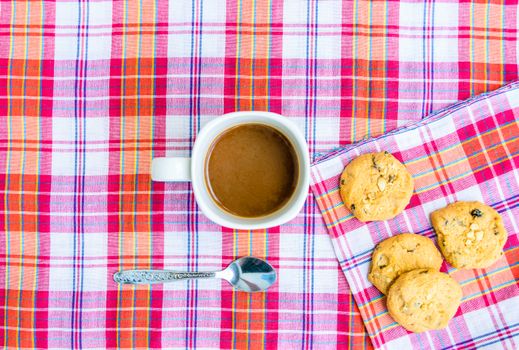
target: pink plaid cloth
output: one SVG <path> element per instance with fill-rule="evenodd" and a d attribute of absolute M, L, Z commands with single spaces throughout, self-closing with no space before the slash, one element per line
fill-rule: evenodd
<path fill-rule="evenodd" d="M 347 147 L 319 160 L 312 168 L 312 188 L 329 230 L 337 256 L 359 307 L 368 332 L 375 347 L 387 349 L 407 349 L 497 347 L 516 350 L 519 346 L 519 289 L 517 281 L 519 274 L 519 83 L 513 83 L 492 93 L 456 105 L 414 124 L 380 137 Z M 458 200 L 479 200 L 492 206 L 502 215 L 508 234 L 504 256 L 487 269 L 457 270 L 444 263 L 441 271 L 448 271 L 462 286 L 464 295 L 462 303 L 456 315 L 446 329 L 416 334 L 406 331 L 389 316 L 385 304 L 385 298 L 367 279 L 372 251 L 377 243 L 397 233 L 412 232 L 436 239 L 428 217 L 432 211 Z M 415 191 L 410 203 L 403 213 L 388 221 L 363 223 L 354 218 L 342 203 L 339 192 L 339 178 L 345 165 L 361 153 L 387 150 L 404 162 L 415 180 Z"/>
<path fill-rule="evenodd" d="M 220 115 L 240 110 L 268 110 L 292 119 L 305 134 L 313 160 L 320 153 L 393 130 L 451 104 L 518 79 L 517 0 L 472 2 L 399 0 L 391 1 L 242 0 L 0 1 L 0 348 L 199 348 L 366 349 L 372 346 L 334 251 L 313 194 L 297 218 L 283 226 L 254 232 L 229 230 L 213 224 L 199 212 L 189 184 L 151 183 L 149 175 L 150 159 L 161 156 L 188 156 L 201 126 Z M 278 282 L 268 292 L 251 295 L 234 291 L 223 281 L 204 281 L 133 288 L 117 286 L 110 276 L 117 270 L 135 268 L 163 268 L 183 270 L 216 270 L 242 255 L 254 255 L 272 262 L 279 274 Z"/>

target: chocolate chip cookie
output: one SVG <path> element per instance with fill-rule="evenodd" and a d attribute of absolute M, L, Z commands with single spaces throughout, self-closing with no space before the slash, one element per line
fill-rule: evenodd
<path fill-rule="evenodd" d="M 388 220 L 402 212 L 409 202 L 413 192 L 414 184 L 412 176 L 404 165 L 388 152 L 362 154 L 350 162 L 345 168 L 340 179 L 340 194 L 345 204 L 357 219 L 364 222 L 371 221 Z"/>
<path fill-rule="evenodd" d="M 396 322 L 410 331 L 415 332 L 422 332 L 435 329 L 441 329 L 447 326 L 449 322 L 455 314 L 460 304 L 462 296 L 462 290 L 459 284 L 451 277 L 447 274 L 439 272 L 433 269 L 417 269 L 401 275 L 392 285 L 389 290 L 387 301 L 387 306 L 390 314 Z"/>
<path fill-rule="evenodd" d="M 444 208 L 435 211 L 430 215 L 433 227 L 438 236 L 438 244 L 446 260 L 453 266 L 457 268 L 484 268 L 493 264 L 503 253 L 503 247 L 508 237 L 501 217 L 492 207 L 479 202 L 460 202 L 450 204 Z"/>
<path fill-rule="evenodd" d="M 403 233 L 387 239 L 379 243 L 372 254 L 372 261 L 368 278 L 371 283 L 379 290 L 383 293 L 387 294 L 389 287 L 401 274 L 415 269 L 428 268 L 438 271 L 440 268 L 443 260 L 441 255 L 431 239 L 417 234 L 407 233 Z"/>

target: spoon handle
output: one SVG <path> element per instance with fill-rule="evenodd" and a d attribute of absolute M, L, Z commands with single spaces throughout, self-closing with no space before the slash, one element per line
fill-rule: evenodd
<path fill-rule="evenodd" d="M 214 278 L 217 274 L 214 272 L 181 272 L 165 270 L 125 270 L 114 273 L 113 277 L 114 281 L 121 284 L 151 284 L 168 282 L 191 279 L 201 279 Z"/>

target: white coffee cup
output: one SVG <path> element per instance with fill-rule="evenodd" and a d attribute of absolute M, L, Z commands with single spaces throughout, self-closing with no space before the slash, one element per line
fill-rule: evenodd
<path fill-rule="evenodd" d="M 250 111 L 230 113 L 219 117 L 206 124 L 199 133 L 195 141 L 191 158 L 170 157 L 164 158 L 153 158 L 152 163 L 151 176 L 153 181 L 167 182 L 171 181 L 176 182 L 191 181 L 197 203 L 202 212 L 212 221 L 222 226 L 237 229 L 262 229 L 277 226 L 292 220 L 300 211 L 307 197 L 309 188 L 309 169 L 310 165 L 308 147 L 304 136 L 295 124 L 287 118 L 275 113 Z M 215 203 L 205 182 L 205 170 L 206 158 L 213 142 L 217 137 L 228 129 L 238 125 L 251 123 L 258 124 L 263 124 L 274 128 L 281 133 L 291 142 L 298 159 L 298 180 L 293 194 L 283 207 L 269 215 L 250 218 L 237 216 L 224 210 Z"/>

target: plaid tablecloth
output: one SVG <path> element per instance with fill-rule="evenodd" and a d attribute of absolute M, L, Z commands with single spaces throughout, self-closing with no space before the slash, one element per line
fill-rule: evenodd
<path fill-rule="evenodd" d="M 167 155 L 188 156 L 198 130 L 208 121 L 224 113 L 239 110 L 269 110 L 292 118 L 306 135 L 312 156 L 369 136 L 375 136 L 415 120 L 456 101 L 492 89 L 517 78 L 517 1 L 454 2 L 376 1 L 151 1 L 0 1 L 0 346 L 28 348 L 174 348 L 366 348 L 371 347 L 312 195 L 297 219 L 281 227 L 255 232 L 233 231 L 213 225 L 199 212 L 189 184 L 152 184 L 148 175 L 151 157 Z M 112 272 L 125 268 L 219 269 L 238 256 L 251 254 L 268 259 L 279 272 L 279 281 L 268 293 L 251 295 L 232 291 L 228 285 L 215 281 L 170 284 L 164 286 L 120 288 L 111 281 Z"/>
<path fill-rule="evenodd" d="M 494 92 L 473 98 L 430 116 L 423 120 L 374 139 L 345 148 L 319 160 L 312 168 L 312 188 L 330 233 L 337 256 L 375 346 L 382 349 L 436 349 L 481 348 L 488 347 L 510 349 L 519 349 L 519 92 L 519 83 L 515 82 Z M 487 203 L 496 209 L 502 217 L 507 234 L 503 257 L 486 269 L 456 269 L 447 264 L 442 265 L 442 271 L 447 272 L 462 285 L 463 294 L 462 304 L 446 329 L 415 334 L 399 326 L 388 314 L 385 297 L 368 280 L 371 257 L 376 244 L 399 233 L 412 232 L 437 240 L 430 222 L 430 213 L 455 201 L 476 201 Z M 364 223 L 356 219 L 344 205 L 339 192 L 339 178 L 345 166 L 361 153 L 389 151 L 405 164 L 415 180 L 414 194 L 403 213 L 390 220 Z"/>

